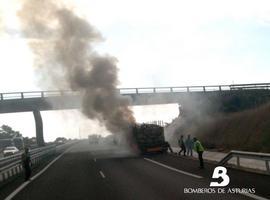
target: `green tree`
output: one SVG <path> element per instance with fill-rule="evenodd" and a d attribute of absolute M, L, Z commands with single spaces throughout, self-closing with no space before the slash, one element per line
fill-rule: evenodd
<path fill-rule="evenodd" d="M 0 139 L 7 139 L 15 137 L 20 137 L 22 136 L 20 132 L 18 131 L 14 131 L 10 126 L 6 125 L 2 125 L 0 128 Z"/>

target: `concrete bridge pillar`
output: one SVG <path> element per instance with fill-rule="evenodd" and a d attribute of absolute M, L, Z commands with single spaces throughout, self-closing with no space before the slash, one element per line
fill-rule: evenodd
<path fill-rule="evenodd" d="M 39 110 L 34 110 L 33 112 L 35 120 L 36 130 L 36 138 L 38 146 L 45 146 L 45 144 L 43 136 L 43 124 L 41 114 Z"/>

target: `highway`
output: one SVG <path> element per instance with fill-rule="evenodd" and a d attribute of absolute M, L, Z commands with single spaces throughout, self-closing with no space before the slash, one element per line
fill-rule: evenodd
<path fill-rule="evenodd" d="M 198 169 L 198 162 L 194 159 L 189 159 L 168 154 L 162 155 L 144 157 L 130 154 L 128 151 L 118 147 L 99 145 L 90 145 L 85 141 L 75 145 L 53 164 L 42 174 L 33 180 L 23 189 L 14 195 L 14 200 L 63 200 L 114 199 L 148 199 L 161 200 L 168 199 L 172 200 L 177 199 L 242 199 L 255 199 L 239 194 L 192 194 L 184 193 L 184 188 L 209 188 L 214 167 L 216 167 L 212 164 L 206 163 L 206 169 L 202 170 Z M 229 187 L 252 188 L 256 188 L 256 195 L 270 197 L 269 186 L 270 180 L 270 176 L 250 173 L 232 169 L 228 169 L 228 174 L 231 179 Z"/>

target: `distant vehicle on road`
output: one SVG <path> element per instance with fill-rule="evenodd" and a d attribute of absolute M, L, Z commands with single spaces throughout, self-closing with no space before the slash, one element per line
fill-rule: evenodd
<path fill-rule="evenodd" d="M 168 142 L 165 141 L 164 132 L 164 128 L 161 126 L 154 124 L 137 124 L 132 127 L 133 140 L 135 141 L 135 142 L 139 151 L 143 154 L 152 153 L 160 153 L 167 152 L 169 146 Z"/>
<path fill-rule="evenodd" d="M 98 144 L 100 141 L 101 136 L 96 134 L 92 134 L 94 135 L 89 135 L 88 138 L 89 144 Z"/>
<path fill-rule="evenodd" d="M 22 150 L 24 147 L 25 146 L 24 141 L 22 137 L 14 137 L 12 138 L 0 139 L 0 149 L 7 147 L 9 147 L 13 146 L 20 150 Z"/>
<path fill-rule="evenodd" d="M 59 140 L 55 143 L 60 145 L 61 144 L 65 144 L 65 141 L 63 140 Z"/>
<path fill-rule="evenodd" d="M 63 137 L 58 137 L 57 139 L 56 137 L 55 143 L 58 145 L 65 144 L 67 141 L 67 139 Z"/>
<path fill-rule="evenodd" d="M 19 152 L 18 148 L 17 148 L 14 146 L 8 146 L 10 147 L 6 147 L 3 151 L 3 153 L 4 157 L 8 156 L 13 155 Z"/>

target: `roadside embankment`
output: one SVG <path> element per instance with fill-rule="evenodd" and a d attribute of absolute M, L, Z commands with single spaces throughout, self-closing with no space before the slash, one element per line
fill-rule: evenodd
<path fill-rule="evenodd" d="M 180 117 L 174 120 L 174 122 L 166 128 L 166 129 L 168 139 L 174 146 L 180 135 L 188 135 L 197 136 L 207 148 L 213 148 L 222 151 L 233 150 L 239 150 L 261 152 L 270 152 L 270 102 L 257 108 L 233 113 L 224 114 L 224 113 L 202 115 L 199 117 L 194 118 Z"/>

